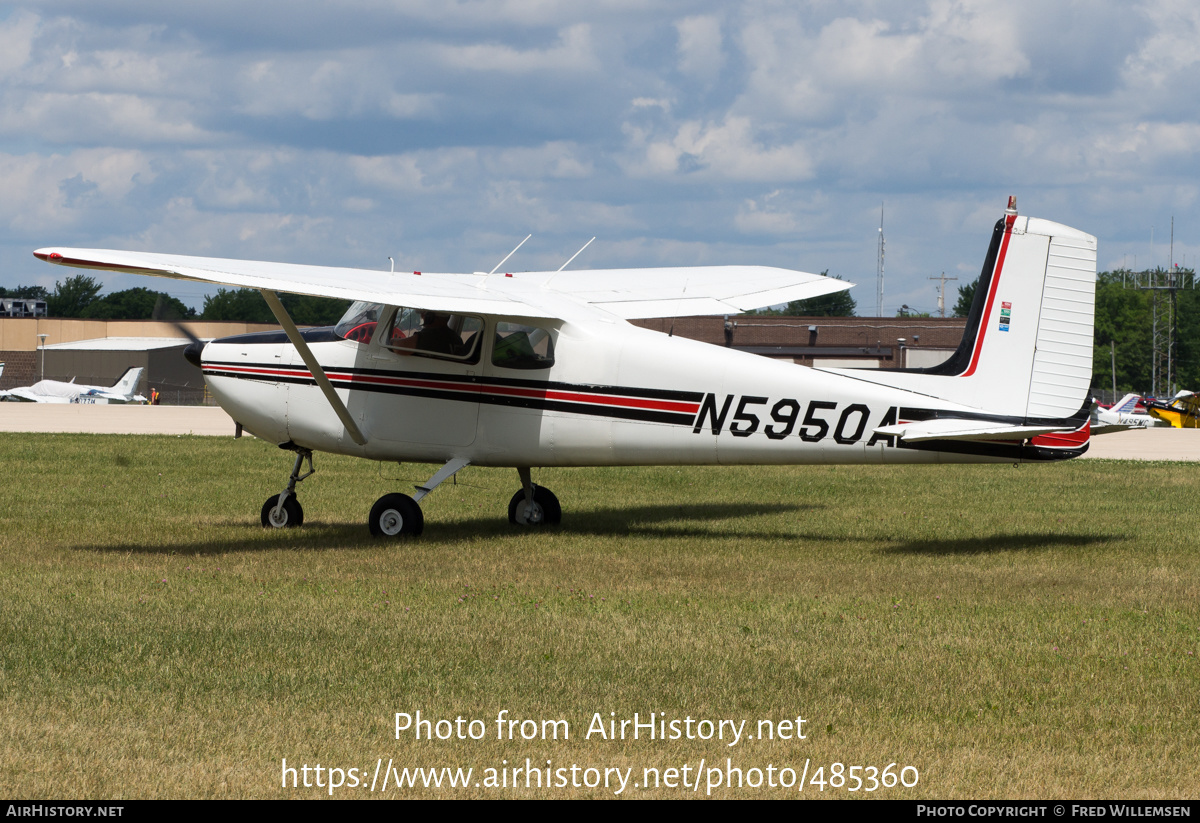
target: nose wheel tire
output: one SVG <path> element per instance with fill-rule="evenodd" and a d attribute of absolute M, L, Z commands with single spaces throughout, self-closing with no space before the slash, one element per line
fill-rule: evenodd
<path fill-rule="evenodd" d="M 418 504 L 409 496 L 397 493 L 383 495 L 372 507 L 368 524 L 371 534 L 376 537 L 384 537 L 419 536 L 423 530 L 423 514 Z"/>
<path fill-rule="evenodd" d="M 509 523 L 530 527 L 558 525 L 561 521 L 561 507 L 555 495 L 547 489 L 539 486 L 534 486 L 532 504 L 528 501 L 524 490 L 519 490 L 512 498 L 509 505 Z"/>
<path fill-rule="evenodd" d="M 302 507 L 296 497 L 289 495 L 277 513 L 276 510 L 280 495 L 277 494 L 268 499 L 264 504 L 261 513 L 261 521 L 263 526 L 267 528 L 281 528 L 298 527 L 302 525 L 304 516 Z"/>

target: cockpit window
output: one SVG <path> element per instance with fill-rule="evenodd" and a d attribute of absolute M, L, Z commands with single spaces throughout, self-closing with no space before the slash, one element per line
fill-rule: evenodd
<path fill-rule="evenodd" d="M 374 334 L 383 308 L 382 304 L 358 301 L 353 303 L 334 328 L 335 335 L 340 338 L 363 344 L 369 344 Z"/>
<path fill-rule="evenodd" d="M 461 360 L 471 363 L 477 362 L 483 321 L 478 317 L 404 308 L 399 308 L 395 314 L 385 344 L 395 352 L 448 359 Z"/>
<path fill-rule="evenodd" d="M 497 322 L 492 357 L 492 363 L 497 366 L 512 369 L 543 369 L 551 367 L 554 363 L 554 348 L 552 336 L 547 329 L 510 322 Z"/>

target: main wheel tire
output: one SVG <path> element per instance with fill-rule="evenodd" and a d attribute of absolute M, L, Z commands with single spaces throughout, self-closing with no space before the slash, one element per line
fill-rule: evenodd
<path fill-rule="evenodd" d="M 298 527 L 302 525 L 304 516 L 302 506 L 294 495 L 289 494 L 277 516 L 275 512 L 280 496 L 277 494 L 268 499 L 264 504 L 261 513 L 261 524 L 267 528 L 283 528 Z"/>
<path fill-rule="evenodd" d="M 407 536 L 416 537 L 423 532 L 423 513 L 418 504 L 409 496 L 397 492 L 382 496 L 372 507 L 368 523 L 371 534 L 376 537 L 396 537 Z"/>
<path fill-rule="evenodd" d="M 534 485 L 532 506 L 527 502 L 524 489 L 518 490 L 511 500 L 509 506 L 509 521 L 514 524 L 526 526 L 550 526 L 560 524 L 562 514 L 559 502 L 555 495 L 546 488 Z"/>

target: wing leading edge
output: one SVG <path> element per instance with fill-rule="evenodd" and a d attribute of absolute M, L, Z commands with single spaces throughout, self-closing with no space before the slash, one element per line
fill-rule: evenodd
<path fill-rule="evenodd" d="M 564 298 L 628 320 L 648 317 L 735 314 L 749 309 L 826 295 L 849 288 L 854 284 L 819 275 L 771 267 L 731 266 L 626 269 L 506 274 L 391 273 L 368 270 L 93 249 L 45 248 L 33 252 L 38 258 L 57 265 L 173 278 L 226 286 L 382 303 L 458 313 L 502 314 L 546 318 L 561 318 Z"/>

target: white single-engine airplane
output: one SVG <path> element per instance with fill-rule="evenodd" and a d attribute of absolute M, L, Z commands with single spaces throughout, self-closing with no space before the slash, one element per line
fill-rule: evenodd
<path fill-rule="evenodd" d="M 22 387 L 0 392 L 0 401 L 13 401 L 64 404 L 113 404 L 146 403 L 146 397 L 134 393 L 144 371 L 143 367 L 134 367 L 127 370 L 112 387 L 93 386 L 61 381 L 43 380 L 28 387 Z"/>
<path fill-rule="evenodd" d="M 304 516 L 294 488 L 312 473 L 312 451 L 325 451 L 381 460 L 443 463 L 414 496 L 387 493 L 372 506 L 367 524 L 374 535 L 420 535 L 424 519 L 417 501 L 466 465 L 516 467 L 522 484 L 509 504 L 509 521 L 529 526 L 559 523 L 562 509 L 553 493 L 531 482 L 531 468 L 545 466 L 994 462 L 1046 461 L 1077 457 L 1088 448 L 1096 238 L 1041 219 L 1019 217 L 1013 200 L 995 227 L 963 341 L 940 367 L 891 371 L 803 367 L 638 328 L 625 321 L 635 318 L 727 314 L 843 290 L 850 283 L 782 269 L 740 266 L 489 274 L 396 273 L 87 249 L 44 248 L 34 255 L 59 265 L 161 276 L 260 290 L 284 331 L 241 335 L 188 347 L 219 404 L 246 430 L 297 454 L 286 489 L 266 501 L 260 514 L 264 526 L 299 526 Z M 356 300 L 337 327 L 299 331 L 280 303 L 278 291 Z"/>
<path fill-rule="evenodd" d="M 1126 395 L 1107 409 L 1101 408 L 1097 404 L 1093 404 L 1091 415 L 1090 428 L 1093 435 L 1110 433 L 1135 428 L 1169 427 L 1170 423 L 1148 414 L 1137 414 L 1135 409 L 1141 399 L 1140 395 L 1131 393 Z"/>

